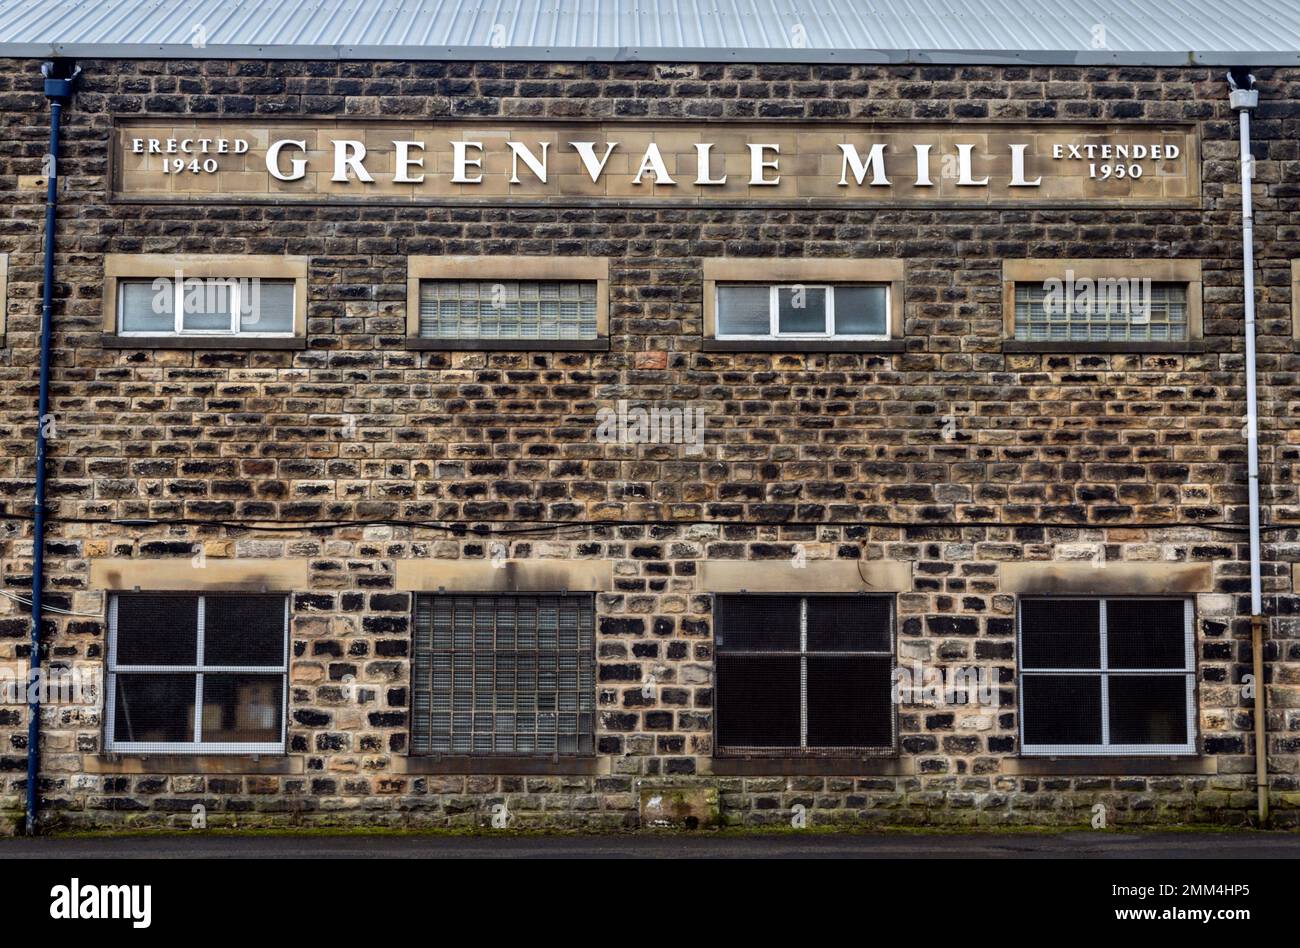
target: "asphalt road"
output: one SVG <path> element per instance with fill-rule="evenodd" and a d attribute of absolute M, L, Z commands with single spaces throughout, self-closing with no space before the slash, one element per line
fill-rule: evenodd
<path fill-rule="evenodd" d="M 198 832 L 165 836 L 0 839 L 0 860 L 55 858 L 83 859 L 170 858 L 328 859 L 333 858 L 419 859 L 645 858 L 672 859 L 749 858 L 756 859 L 803 858 L 1045 858 L 1102 859 L 1183 858 L 1212 859 L 1300 859 L 1300 833 L 1097 832 L 981 834 L 741 835 L 496 836 L 396 835 L 362 836 L 227 836 Z"/>

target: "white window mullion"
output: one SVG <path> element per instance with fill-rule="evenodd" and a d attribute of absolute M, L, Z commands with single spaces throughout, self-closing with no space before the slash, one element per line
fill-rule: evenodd
<path fill-rule="evenodd" d="M 780 335 L 779 318 L 779 284 L 774 284 L 769 287 L 769 332 L 774 339 Z"/>
<path fill-rule="evenodd" d="M 179 276 L 173 276 L 176 282 L 174 304 L 174 331 L 176 335 L 181 335 L 184 330 L 184 308 L 183 304 L 184 296 L 184 278 Z"/>
<path fill-rule="evenodd" d="M 824 333 L 827 338 L 834 338 L 835 334 L 834 329 L 834 286 L 827 285 L 825 288 L 824 297 L 826 301 L 824 316 Z"/>
<path fill-rule="evenodd" d="M 1101 737 L 1102 746 L 1110 746 L 1109 711 L 1109 690 L 1107 630 L 1107 599 L 1100 599 L 1099 607 L 1100 670 Z"/>
<path fill-rule="evenodd" d="M 194 740 L 196 744 L 202 744 L 203 740 L 202 730 L 204 675 L 200 670 L 195 676 L 195 699 Z M 196 663 L 201 670 L 204 664 L 204 634 L 205 618 L 204 597 L 200 595 L 197 599 L 197 610 Z"/>
<path fill-rule="evenodd" d="M 800 748 L 807 748 L 808 714 L 807 677 L 807 597 L 800 597 Z"/>
<path fill-rule="evenodd" d="M 235 279 L 229 293 L 229 301 L 231 313 L 230 332 L 235 335 L 239 334 L 240 326 L 240 318 L 241 294 L 242 280 Z"/>

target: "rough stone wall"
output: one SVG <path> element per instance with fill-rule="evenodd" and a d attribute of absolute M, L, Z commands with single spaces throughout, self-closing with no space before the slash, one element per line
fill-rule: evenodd
<path fill-rule="evenodd" d="M 84 709 L 46 709 L 42 787 L 46 810 L 73 824 L 187 821 L 195 802 L 208 806 L 210 825 L 302 819 L 384 823 L 480 823 L 503 800 L 524 825 L 635 826 L 638 790 L 665 782 L 718 787 L 727 820 L 785 823 L 795 802 L 810 807 L 813 821 L 1086 823 L 1093 802 L 1111 804 L 1111 824 L 1158 820 L 1244 821 L 1254 805 L 1249 708 L 1238 687 L 1250 664 L 1245 538 L 1186 524 L 1245 520 L 1239 199 L 1235 129 L 1218 69 L 417 63 L 89 61 L 66 126 L 58 257 L 47 603 L 87 616 L 46 616 L 52 660 L 101 662 L 105 649 L 104 592 L 88 583 L 94 557 L 226 557 L 311 559 L 311 586 L 292 595 L 289 754 L 304 761 L 301 775 L 93 773 L 86 765 L 103 743 L 100 716 Z M 116 205 L 105 200 L 110 117 L 150 113 L 242 117 L 308 115 L 804 118 L 1193 120 L 1201 124 L 1205 209 L 627 209 Z M 710 596 L 693 579 L 705 559 L 790 560 L 797 543 L 809 559 L 892 559 L 912 563 L 913 589 L 898 596 L 899 657 L 996 668 L 1003 708 L 987 715 L 903 707 L 899 721 L 901 754 L 917 764 L 914 776 L 707 777 L 712 729 Z M 610 559 L 615 585 L 597 595 L 599 752 L 610 761 L 606 777 L 402 775 L 392 762 L 406 751 L 411 595 L 394 587 L 394 564 L 409 557 L 485 559 L 489 540 L 389 525 L 310 532 L 319 518 L 463 521 L 494 526 L 607 519 L 671 521 L 673 525 L 578 528 L 511 541 L 511 559 Z M 1003 563 L 1090 560 L 1103 544 L 1109 569 L 1153 561 L 1212 564 L 1215 591 L 1197 596 L 1199 729 L 1218 776 L 1025 776 L 1008 773 L 1016 748 L 1014 596 L 1000 590 Z M 612 257 L 610 352 L 451 353 L 404 350 L 406 254 L 573 254 Z M 99 349 L 102 253 L 309 254 L 309 349 L 302 351 Z M 882 354 L 701 353 L 701 261 L 709 256 L 896 257 L 907 260 L 906 352 Z M 1001 268 L 1003 257 L 1168 257 L 1202 259 L 1207 352 L 1182 355 L 1002 353 Z M 1300 524 L 1297 355 L 1291 325 L 1290 260 L 1300 256 L 1300 70 L 1261 70 L 1255 133 L 1262 465 L 1270 522 Z M 36 61 L 0 61 L 0 251 L 9 253 L 9 327 L 0 356 L 0 498 L 10 512 L 31 511 L 44 191 L 18 189 L 18 175 L 40 174 L 49 122 Z M 1300 604 L 1291 587 L 1300 529 L 1270 532 L 1264 586 L 1272 619 L 1270 717 L 1273 799 L 1281 822 L 1294 822 L 1300 788 Z M 620 398 L 692 403 L 708 412 L 705 453 L 595 443 L 595 410 Z M 0 707 L 0 808 L 20 811 L 25 775 L 26 710 Z M 289 535 L 173 525 L 137 528 L 58 522 L 58 517 L 258 520 L 305 525 Z M 28 595 L 32 552 L 28 523 L 0 523 L 0 572 L 6 592 Z M 0 660 L 26 657 L 26 608 L 0 599 Z M 350 674 L 362 685 L 353 702 L 339 684 Z M 641 697 L 648 673 L 660 684 L 655 700 Z M 942 437 L 943 415 L 955 416 L 957 437 Z M 343 415 L 356 417 L 355 439 L 340 433 Z"/>

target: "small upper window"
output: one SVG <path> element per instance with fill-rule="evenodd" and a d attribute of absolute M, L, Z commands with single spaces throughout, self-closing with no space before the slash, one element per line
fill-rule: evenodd
<path fill-rule="evenodd" d="M 290 280 L 266 280 L 258 278 L 194 278 L 158 277 L 153 279 L 119 279 L 118 284 L 118 326 L 120 335 L 191 335 L 290 336 L 294 335 L 295 282 Z"/>
<path fill-rule="evenodd" d="M 420 281 L 419 334 L 422 338 L 457 340 L 594 340 L 598 338 L 598 281 L 538 280 L 477 281 L 432 279 Z"/>
<path fill-rule="evenodd" d="M 1019 341 L 1042 342 L 1180 342 L 1189 340 L 1188 286 L 1182 283 L 1160 282 L 1135 278 L 1052 280 L 1033 283 L 1019 282 L 1015 283 L 1015 339 Z"/>
<path fill-rule="evenodd" d="M 885 284 L 717 284 L 717 339 L 888 339 L 890 323 L 889 285 Z"/>
<path fill-rule="evenodd" d="M 1184 754 L 1195 753 L 1193 611 L 1190 599 L 1025 599 L 1020 602 L 1020 691 L 1023 751 L 1027 754 L 1067 755 Z"/>

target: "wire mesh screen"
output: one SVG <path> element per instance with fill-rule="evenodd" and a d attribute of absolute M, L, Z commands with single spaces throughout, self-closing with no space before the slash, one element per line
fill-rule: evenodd
<path fill-rule="evenodd" d="M 826 755 L 857 750 L 889 748 L 894 744 L 892 607 L 888 597 L 852 596 L 734 596 L 715 597 L 716 692 L 715 697 L 718 753 L 737 755 Z"/>
<path fill-rule="evenodd" d="M 1087 293 L 1067 282 L 1063 289 L 1051 289 L 1040 283 L 1017 283 L 1015 287 L 1015 339 L 1030 341 L 1185 341 L 1188 337 L 1187 290 L 1184 284 L 1119 279 L 1086 281 Z"/>
<path fill-rule="evenodd" d="M 1020 608 L 1021 701 L 1023 750 L 1028 753 L 1194 753 L 1194 681 L 1191 604 L 1185 600 L 1117 599 L 1025 599 Z"/>
<path fill-rule="evenodd" d="M 593 281 L 507 281 L 481 282 L 442 280 L 422 281 L 420 295 L 420 333 L 422 337 L 458 339 L 597 339 L 597 284 Z"/>
<path fill-rule="evenodd" d="M 571 596 L 511 597 L 471 596 L 427 596 L 416 599 L 412 702 L 412 752 L 419 754 L 517 754 L 574 755 L 594 753 L 595 715 L 594 607 L 590 597 Z"/>
<path fill-rule="evenodd" d="M 285 596 L 268 595 L 183 596 L 144 594 L 116 594 L 110 608 L 109 749 L 165 753 L 197 750 L 268 751 L 283 749 L 287 623 Z"/>

